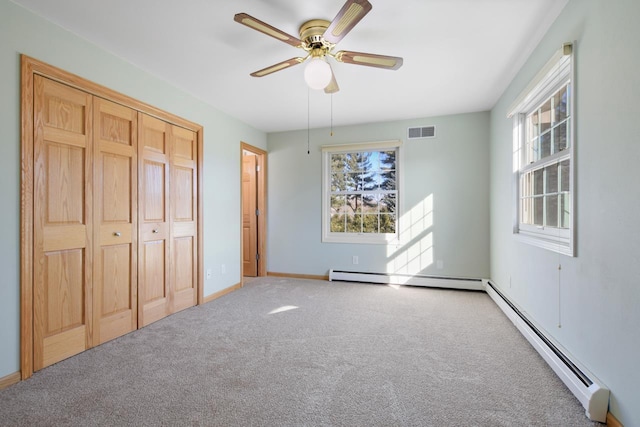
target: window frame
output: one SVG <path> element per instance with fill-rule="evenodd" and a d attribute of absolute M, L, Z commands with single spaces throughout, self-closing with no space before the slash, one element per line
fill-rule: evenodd
<path fill-rule="evenodd" d="M 513 235 L 522 242 L 569 256 L 575 256 L 575 195 L 575 146 L 576 142 L 575 131 L 575 92 L 574 43 L 565 43 L 543 67 L 510 107 L 507 117 L 513 119 Z M 569 211 L 568 227 L 564 228 L 522 223 L 522 204 L 525 196 L 522 195 L 522 180 L 524 175 L 569 160 L 569 186 L 568 195 Z M 527 120 L 530 116 L 566 85 L 569 85 L 567 116 L 569 120 L 567 127 L 567 142 L 568 148 L 527 164 L 528 136 Z M 547 193 L 545 173 L 543 177 L 543 191 L 541 197 L 545 197 Z M 543 208 L 545 219 L 548 212 Z M 562 219 L 558 216 L 558 226 Z M 558 195 L 563 192 L 558 189 Z"/>
<path fill-rule="evenodd" d="M 322 243 L 331 243 L 370 244 L 394 245 L 398 244 L 400 231 L 400 219 L 402 215 L 402 188 L 403 158 L 402 141 L 398 140 L 368 142 L 322 146 Z M 345 153 L 365 152 L 367 151 L 396 151 L 396 210 L 395 233 L 363 233 L 341 232 L 331 232 L 331 163 L 330 159 L 332 154 Z"/>

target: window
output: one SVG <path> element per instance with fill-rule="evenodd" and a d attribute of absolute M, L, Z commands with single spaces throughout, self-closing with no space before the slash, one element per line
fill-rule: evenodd
<path fill-rule="evenodd" d="M 514 116 L 514 154 L 513 158 L 516 183 L 514 202 L 514 231 L 524 242 L 573 256 L 573 220 L 574 216 L 573 189 L 573 159 L 574 135 L 572 55 L 572 45 L 568 44 L 563 47 L 545 66 L 514 104 L 508 116 Z"/>
<path fill-rule="evenodd" d="M 360 243 L 386 243 L 396 241 L 398 234 L 398 221 L 400 141 L 373 143 L 323 147 L 323 242 Z"/>

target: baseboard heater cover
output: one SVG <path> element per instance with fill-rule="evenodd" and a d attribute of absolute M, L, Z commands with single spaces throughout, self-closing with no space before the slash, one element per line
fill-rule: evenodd
<path fill-rule="evenodd" d="M 386 284 L 417 286 L 470 290 L 484 291 L 485 287 L 482 279 L 445 277 L 441 276 L 416 275 L 383 273 L 361 272 L 334 270 L 332 268 L 329 275 L 329 281 L 339 281 Z"/>
<path fill-rule="evenodd" d="M 507 316 L 559 377 L 585 408 L 586 416 L 595 421 L 606 423 L 610 391 L 598 380 L 584 368 L 580 368 L 542 333 L 534 324 L 488 280 L 486 288 L 486 292 Z"/>

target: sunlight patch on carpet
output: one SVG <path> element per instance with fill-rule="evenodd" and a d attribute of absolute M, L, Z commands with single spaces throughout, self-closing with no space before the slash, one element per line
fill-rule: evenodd
<path fill-rule="evenodd" d="M 268 313 L 269 315 L 274 314 L 280 313 L 292 310 L 298 309 L 300 307 L 294 306 L 282 306 L 276 309 L 275 309 Z"/>

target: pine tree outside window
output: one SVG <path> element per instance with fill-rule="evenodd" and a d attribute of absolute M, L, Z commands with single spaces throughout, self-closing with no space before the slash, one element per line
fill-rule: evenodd
<path fill-rule="evenodd" d="M 323 147 L 323 242 L 372 243 L 385 243 L 397 240 L 398 232 L 398 201 L 399 141 L 392 142 Z"/>

